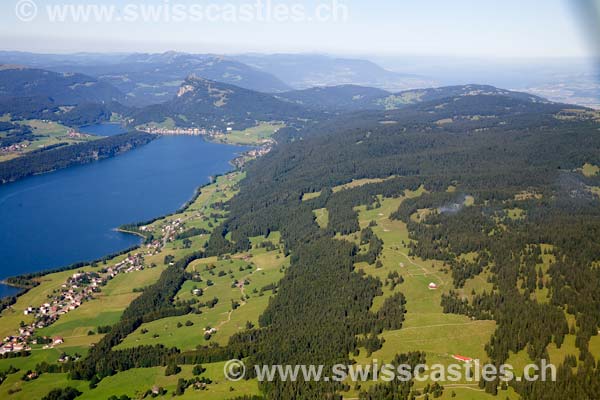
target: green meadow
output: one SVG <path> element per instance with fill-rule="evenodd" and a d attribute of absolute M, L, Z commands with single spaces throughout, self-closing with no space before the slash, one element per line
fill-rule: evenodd
<path fill-rule="evenodd" d="M 285 124 L 278 122 L 261 122 L 258 126 L 252 127 L 241 131 L 235 130 L 228 132 L 225 134 L 215 136 L 213 140 L 223 143 L 243 145 L 259 145 L 264 143 L 280 129 L 286 126 Z"/>
<path fill-rule="evenodd" d="M 107 283 L 93 299 L 84 303 L 78 308 L 60 317 L 54 324 L 36 331 L 36 336 L 62 336 L 65 343 L 44 350 L 41 345 L 32 345 L 31 356 L 6 359 L 0 359 L 0 371 L 13 366 L 21 370 L 11 375 L 0 387 L 0 398 L 41 398 L 53 388 L 72 386 L 84 392 L 81 398 L 104 399 L 115 393 L 136 396 L 157 384 L 173 390 L 179 377 L 191 378 L 191 366 L 186 366 L 179 376 L 164 377 L 164 368 L 136 369 L 121 373 L 102 381 L 98 388 L 90 391 L 86 381 L 69 381 L 66 374 L 43 374 L 37 379 L 27 382 L 20 380 L 24 372 L 43 362 L 55 364 L 62 353 L 85 356 L 91 346 L 103 337 L 97 330 L 98 326 L 112 325 L 118 321 L 125 308 L 140 294 L 138 290 L 155 282 L 166 267 L 164 260 L 166 255 L 182 257 L 201 247 L 207 239 L 207 234 L 190 237 L 192 245 L 186 248 L 182 240 L 168 241 L 161 251 L 151 256 L 144 246 L 131 252 L 144 254 L 145 269 L 118 275 Z M 246 327 L 248 321 L 256 326 L 259 316 L 267 306 L 272 290 L 260 292 L 261 288 L 278 282 L 289 262 L 278 248 L 268 251 L 260 246 L 266 239 L 278 245 L 281 236 L 275 231 L 268 238 L 253 238 L 254 248 L 247 254 L 233 255 L 226 260 L 204 259 L 190 266 L 190 271 L 202 269 L 204 295 L 201 301 L 218 297 L 220 302 L 212 309 L 205 309 L 203 313 L 162 319 L 143 326 L 150 331 L 145 335 L 139 334 L 140 329 L 129 336 L 120 346 L 161 343 L 188 351 L 205 342 L 203 333 L 206 326 L 218 327 L 218 331 L 210 340 L 225 345 L 230 336 Z M 196 199 L 184 211 L 157 220 L 146 228 L 160 239 L 163 228 L 176 220 L 183 221 L 182 229 L 201 228 L 209 231 L 223 220 L 225 213 L 215 206 L 230 199 L 237 191 L 237 184 L 244 177 L 244 173 L 237 172 L 217 177 L 215 182 L 202 188 Z M 97 267 L 87 266 L 78 269 L 49 274 L 36 279 L 39 284 L 20 297 L 14 305 L 0 313 L 0 335 L 7 336 L 17 333 L 20 322 L 30 323 L 33 317 L 24 315 L 23 311 L 30 306 L 36 307 L 45 302 L 77 271 L 92 271 L 103 266 L 101 262 Z M 222 364 L 206 365 L 206 375 L 214 381 L 201 393 L 203 398 L 218 399 L 231 392 L 257 393 L 257 384 L 251 382 L 231 383 L 222 381 Z M 175 301 L 190 298 L 193 282 L 189 281 L 184 284 Z M 107 261 L 105 265 L 113 265 L 123 260 L 126 254 Z M 231 288 L 233 280 L 247 282 L 242 288 Z M 187 398 L 194 398 L 199 394 L 188 388 Z M 203 269 L 214 262 L 216 267 L 209 273 Z M 236 310 L 232 310 L 232 300 L 241 304 Z M 211 280 L 215 283 L 207 288 L 207 280 Z M 194 325 L 184 325 L 189 319 Z M 152 338 L 155 333 L 160 336 Z"/>
<path fill-rule="evenodd" d="M 385 340 L 382 348 L 368 356 L 365 349 L 361 349 L 359 356 L 353 358 L 357 363 L 366 365 L 376 358 L 380 364 L 390 362 L 396 354 L 414 351 L 424 351 L 429 365 L 436 364 L 448 365 L 458 363 L 451 356 L 456 354 L 485 361 L 487 357 L 484 348 L 495 328 L 495 321 L 475 321 L 465 316 L 452 314 L 444 314 L 440 305 L 441 295 L 453 288 L 451 276 L 443 270 L 443 263 L 435 261 L 424 261 L 418 258 L 409 256 L 408 245 L 411 241 L 405 223 L 389 219 L 390 214 L 395 211 L 405 198 L 420 195 L 423 189 L 414 192 L 407 192 L 404 197 L 396 199 L 380 198 L 380 206 L 369 210 L 364 206 L 357 207 L 360 226 L 365 229 L 373 220 L 377 225 L 372 228 L 374 232 L 385 244 L 379 260 L 383 263 L 380 268 L 361 262 L 355 266 L 367 274 L 378 277 L 383 283 L 390 272 L 398 272 L 405 281 L 392 290 L 389 286 L 383 286 L 383 295 L 375 299 L 372 310 L 376 311 L 387 297 L 398 292 L 405 294 L 407 313 L 402 329 L 391 331 L 384 331 L 380 337 Z M 453 389 L 461 399 L 486 399 L 492 397 L 480 391 L 477 386 L 464 381 L 454 384 Z M 480 276 L 466 282 L 469 288 L 488 289 L 490 285 Z M 349 398 L 357 397 L 358 392 L 354 389 L 344 394 Z M 355 234 L 348 237 L 339 236 L 348 240 L 356 240 Z M 438 286 L 434 291 L 428 287 L 431 282 Z M 443 398 L 451 398 L 447 389 Z M 417 383 L 416 388 L 424 387 L 425 383 Z M 363 389 L 371 383 L 364 383 Z"/>
<path fill-rule="evenodd" d="M 246 328 L 247 321 L 257 326 L 259 317 L 267 306 L 272 290 L 260 291 L 266 286 L 277 283 L 283 275 L 283 270 L 289 263 L 289 259 L 284 257 L 278 250 L 268 252 L 263 249 L 253 249 L 247 254 L 234 255 L 229 259 L 217 260 L 213 258 L 197 260 L 188 266 L 188 271 L 200 275 L 202 282 L 186 281 L 174 300 L 189 300 L 195 297 L 201 302 L 209 301 L 216 297 L 219 302 L 212 308 L 201 308 L 202 313 L 165 318 L 144 324 L 126 338 L 116 349 L 147 345 L 162 344 L 168 347 L 177 347 L 182 350 L 191 350 L 200 345 L 206 345 L 213 341 L 224 346 L 232 335 Z M 203 335 L 206 328 L 214 328 L 218 331 L 207 341 Z M 202 289 L 202 296 L 196 296 L 191 292 L 195 289 Z M 244 287 L 232 287 L 234 282 L 245 282 Z M 239 306 L 234 310 L 231 302 L 238 302 Z"/>
<path fill-rule="evenodd" d="M 53 145 L 60 144 L 65 144 L 69 145 L 99 139 L 99 136 L 68 137 L 69 128 L 56 122 L 39 120 L 24 120 L 22 121 L 12 121 L 17 124 L 27 126 L 31 129 L 35 139 L 29 142 L 29 146 L 21 151 L 13 153 L 0 155 L 0 162 L 15 158 L 32 151 Z M 4 118 L 4 120 L 10 120 L 10 118 Z"/>
<path fill-rule="evenodd" d="M 380 266 L 358 263 L 356 268 L 385 282 L 389 273 L 396 272 L 405 280 L 393 289 L 388 285 L 383 286 L 383 295 L 375 298 L 371 311 L 377 311 L 387 297 L 400 292 L 406 296 L 406 319 L 401 329 L 382 332 L 380 336 L 384 341 L 382 348 L 369 355 L 364 348 L 350 357 L 358 364 L 370 364 L 374 358 L 381 364 L 391 361 L 396 354 L 417 351 L 425 352 L 428 365 L 441 364 L 445 366 L 458 363 L 451 355 L 460 355 L 487 362 L 485 347 L 495 329 L 495 322 L 473 320 L 465 316 L 443 313 L 440 303 L 441 295 L 453 289 L 452 278 L 442 262 L 420 259 L 409 255 L 410 238 L 405 222 L 389 219 L 404 199 L 420 195 L 425 191 L 421 188 L 398 198 L 380 198 L 375 209 L 364 205 L 357 207 L 360 227 L 365 228 L 374 221 L 373 231 L 384 243 Z M 275 287 L 289 266 L 291 260 L 283 255 L 280 232 L 271 232 L 269 236 L 249 238 L 253 248 L 244 253 L 201 259 L 191 262 L 187 270 L 194 279 L 185 281 L 173 300 L 205 302 L 217 297 L 218 301 L 213 307 L 202 306 L 197 313 L 160 319 L 142 325 L 121 342 L 116 349 L 159 344 L 185 351 L 212 344 L 226 345 L 232 335 L 258 323 L 258 318 L 265 310 Z M 0 386 L 0 398 L 21 399 L 39 398 L 55 387 L 73 386 L 83 392 L 81 399 L 105 399 L 114 394 L 139 398 L 155 385 L 173 393 L 179 378 L 192 378 L 192 366 L 184 365 L 180 374 L 165 377 L 165 367 L 134 369 L 103 379 L 95 390 L 89 389 L 87 382 L 69 381 L 67 374 L 42 374 L 38 379 L 28 382 L 21 381 L 22 373 L 42 362 L 55 363 L 62 352 L 85 355 L 90 347 L 103 336 L 96 333 L 98 326 L 115 324 L 128 304 L 140 293 L 135 290 L 153 284 L 166 267 L 163 260 L 167 254 L 179 258 L 203 246 L 208 239 L 207 233 L 189 237 L 191 247 L 181 239 L 169 240 L 158 254 L 149 255 L 144 247 L 135 251 L 145 253 L 145 265 L 154 267 L 118 276 L 110 281 L 94 299 L 60 318 L 56 323 L 37 332 L 41 335 L 63 336 L 65 343 L 48 350 L 35 345 L 30 357 L 0 360 L 0 371 L 12 365 L 21 369 Z M 209 231 L 223 221 L 227 214 L 218 205 L 234 196 L 243 173 L 234 173 L 218 177 L 214 183 L 203 188 L 198 196 L 186 209 L 148 224 L 145 229 L 161 241 L 166 227 L 179 221 L 182 231 L 197 228 Z M 14 334 L 21 321 L 29 322 L 23 311 L 27 306 L 42 304 L 75 271 L 66 271 L 39 277 L 40 284 L 18 299 L 16 304 L 0 315 L 0 332 L 4 335 Z M 259 394 L 257 381 L 227 382 L 223 377 L 223 363 L 206 364 L 207 371 L 203 375 L 214 381 L 203 390 L 188 389 L 181 398 L 225 399 L 243 395 Z M 494 398 L 481 390 L 475 383 L 465 380 L 457 382 L 441 382 L 446 389 L 440 399 L 489 400 Z M 466 297 L 494 289 L 488 281 L 489 270 L 467 281 L 458 292 Z M 552 344 L 548 349 L 550 360 L 558 364 L 569 354 L 576 354 L 575 337 L 569 334 L 560 350 Z M 510 356 L 509 360 L 517 370 L 532 362 L 524 351 Z M 359 391 L 371 386 L 372 382 L 357 384 L 349 382 L 351 389 L 343 394 L 346 399 L 357 399 Z M 314 210 L 316 222 L 323 228 L 329 223 L 327 209 Z M 553 260 L 551 255 L 544 254 L 539 267 L 545 274 Z M 334 190 L 350 189 L 374 181 L 366 179 L 340 186 Z M 600 339 L 592 338 L 589 351 L 600 353 Z M 420 210 L 410 218 L 419 221 L 434 210 Z M 500 398 L 519 399 L 513 390 L 500 391 Z M 359 242 L 359 234 L 338 235 L 338 239 Z M 547 288 L 533 294 L 541 301 L 547 301 Z M 209 327 L 217 331 L 207 340 L 203 334 Z M 473 260 L 477 253 L 458 255 L 465 260 Z M 416 382 L 415 389 L 420 390 L 430 382 Z M 106 262 L 110 264 L 123 260 L 125 255 Z M 314 198 L 316 194 L 305 194 L 304 200 Z M 202 289 L 202 295 L 195 294 L 194 289 Z M 81 270 L 93 270 L 90 265 Z M 437 289 L 428 287 L 433 282 Z"/>

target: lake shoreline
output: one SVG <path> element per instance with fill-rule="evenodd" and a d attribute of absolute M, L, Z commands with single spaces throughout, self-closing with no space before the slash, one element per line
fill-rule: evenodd
<path fill-rule="evenodd" d="M 32 281 L 43 277 L 50 274 L 72 270 L 76 270 L 83 265 L 102 261 L 103 259 L 112 258 L 121 254 L 138 249 L 142 246 L 146 236 L 138 232 L 120 226 L 112 230 L 128 235 L 135 236 L 143 240 L 138 245 L 124 249 L 116 253 L 103 256 L 101 259 L 81 261 L 62 266 L 17 275 L 9 276 L 0 280 L 0 284 L 9 288 L 20 289 L 16 293 L 5 295 L 0 295 L 0 300 L 20 296 L 26 293 L 36 285 L 20 285 L 9 281 L 19 279 L 28 280 Z M 197 187 L 190 199 L 185 202 L 174 211 L 169 213 L 159 215 L 149 220 L 136 222 L 128 225 L 131 226 L 138 226 L 145 225 L 181 212 L 188 208 L 198 197 L 201 193 L 202 189 L 214 183 L 218 177 L 228 174 L 237 170 L 237 168 L 233 168 L 222 173 L 211 175 L 209 181 Z M 228 161 L 230 166 L 235 167 L 233 163 L 234 158 Z M 236 146 L 243 147 L 241 144 Z M 236 153 L 238 154 L 246 154 L 245 153 Z"/>
<path fill-rule="evenodd" d="M 123 247 L 128 251 L 137 248 L 143 244 L 146 236 L 139 232 L 135 228 L 169 216 L 184 210 L 197 199 L 204 187 L 210 185 L 220 176 L 240 169 L 246 159 L 255 158 L 251 151 L 256 151 L 258 144 L 250 145 L 243 143 L 226 143 L 207 136 L 196 137 L 202 142 L 213 145 L 233 147 L 235 151 L 222 161 L 227 163 L 228 168 L 210 172 L 208 181 L 196 186 L 192 196 L 182 203 L 173 211 L 157 213 L 155 217 L 138 219 L 138 222 L 122 224 L 109 229 L 113 232 L 122 234 L 126 237 L 136 237 L 141 240 L 134 245 Z M 83 261 L 81 262 L 69 262 L 62 264 L 55 264 L 47 268 L 38 269 L 30 266 L 24 272 L 12 275 L 4 274 L 2 281 L 7 289 L 3 291 L 0 287 L 0 298 L 12 297 L 17 293 L 10 289 L 21 289 L 20 294 L 27 292 L 32 285 L 14 285 L 17 279 L 33 280 L 46 275 L 61 271 L 80 268 L 81 264 L 94 261 Z M 121 125 L 117 123 L 98 125 L 91 129 L 104 129 L 108 128 L 115 129 L 114 136 L 118 135 L 117 130 L 122 129 Z M 34 179 L 38 177 L 72 169 L 68 167 L 62 169 L 26 178 Z M 154 139 L 175 138 L 176 136 L 153 135 Z M 107 256 L 86 257 L 79 260 L 102 259 Z M 100 161 L 108 162 L 109 160 L 122 158 L 114 156 Z M 103 254 L 113 254 L 120 253 L 116 248 L 115 251 L 109 251 Z M 142 151 L 148 146 L 140 146 L 133 149 Z M 123 157 L 134 152 L 129 151 L 118 155 Z M 151 140 L 149 144 L 162 141 Z M 86 167 L 81 165 L 75 165 L 71 167 Z M 180 138 L 188 135 L 179 135 Z M 179 170 L 173 172 L 179 174 Z M 86 165 L 96 164 L 93 162 Z M 210 168 L 217 168 L 216 165 Z M 183 139 L 173 139 L 181 141 Z M 16 184 L 20 182 L 10 182 Z M 127 219 L 126 215 L 122 218 Z M 47 265 L 53 262 L 49 261 Z"/>
<path fill-rule="evenodd" d="M 76 166 L 88 164 L 117 156 L 144 146 L 157 139 L 157 136 L 136 131 L 113 136 L 104 137 L 94 141 L 58 147 L 29 153 L 17 158 L 0 163 L 0 186 L 18 182 L 31 177 L 43 175 Z"/>
<path fill-rule="evenodd" d="M 19 289 L 18 293 L 7 295 L 0 295 L 0 300 L 6 299 L 10 297 L 18 297 L 26 293 L 36 285 L 21 285 L 7 281 L 16 279 L 29 280 L 33 280 L 38 279 L 50 274 L 72 270 L 77 270 L 83 265 L 102 261 L 100 260 L 113 258 L 124 253 L 138 249 L 143 245 L 143 240 L 139 245 L 128 248 L 116 253 L 104 256 L 100 259 L 89 261 L 81 261 L 64 266 L 50 269 L 42 270 L 26 274 L 10 276 L 0 280 L 0 284 L 10 288 Z M 150 224 L 156 221 L 184 211 L 196 200 L 201 193 L 202 189 L 214 183 L 218 177 L 237 171 L 233 169 L 220 174 L 211 176 L 209 182 L 203 184 L 196 189 L 193 196 L 174 212 L 158 216 L 148 221 L 141 221 L 129 225 L 133 226 L 138 226 Z M 138 237 L 145 240 L 146 236 L 138 232 L 119 227 L 114 229 L 114 231 Z M 30 278 L 29 275 L 36 275 Z"/>

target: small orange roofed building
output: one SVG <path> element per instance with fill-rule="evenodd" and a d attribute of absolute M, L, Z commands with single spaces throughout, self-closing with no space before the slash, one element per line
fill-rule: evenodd
<path fill-rule="evenodd" d="M 452 355 L 452 358 L 458 361 L 464 362 L 466 363 L 470 363 L 474 360 L 472 358 L 459 355 L 455 354 L 456 355 Z"/>

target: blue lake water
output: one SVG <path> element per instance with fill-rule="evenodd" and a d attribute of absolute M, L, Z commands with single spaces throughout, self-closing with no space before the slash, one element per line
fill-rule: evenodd
<path fill-rule="evenodd" d="M 12 296 L 16 294 L 20 291 L 20 289 L 5 285 L 1 284 L 0 285 L 0 298 L 11 296 Z"/>
<path fill-rule="evenodd" d="M 90 125 L 79 128 L 81 132 L 90 134 L 98 136 L 112 136 L 128 132 L 120 124 L 116 123 L 104 123 L 102 124 L 98 124 Z"/>
<path fill-rule="evenodd" d="M 135 236 L 117 232 L 113 229 L 126 223 L 143 221 L 175 211 L 193 196 L 196 188 L 208 182 L 210 176 L 226 172 L 232 168 L 228 163 L 238 153 L 249 149 L 245 147 L 209 143 L 198 137 L 185 136 L 161 137 L 146 145 L 119 156 L 93 163 L 32 177 L 0 187 L 0 278 L 67 265 L 78 261 L 91 260 L 122 250 L 139 243 L 140 239 Z M 0 294 L 11 288 L 1 287 Z"/>

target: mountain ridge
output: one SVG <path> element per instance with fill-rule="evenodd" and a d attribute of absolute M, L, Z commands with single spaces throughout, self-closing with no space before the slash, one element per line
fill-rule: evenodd
<path fill-rule="evenodd" d="M 303 107 L 279 100 L 272 95 L 243 88 L 237 86 L 214 81 L 190 74 L 179 88 L 177 94 L 169 101 L 161 104 L 151 105 L 141 109 L 132 116 L 135 126 L 150 123 L 161 123 L 168 119 L 173 120 L 177 127 L 184 127 L 215 128 L 223 130 L 234 125 L 236 129 L 243 129 L 256 125 L 258 121 L 292 120 L 306 116 L 310 113 Z"/>

